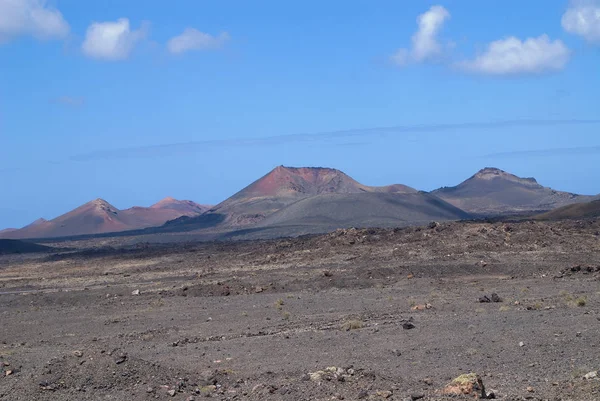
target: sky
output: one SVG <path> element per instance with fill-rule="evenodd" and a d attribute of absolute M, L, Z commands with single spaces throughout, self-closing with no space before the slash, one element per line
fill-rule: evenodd
<path fill-rule="evenodd" d="M 223 200 L 279 165 L 334 167 L 367 185 L 405 184 L 423 190 L 458 184 L 485 166 L 497 167 L 523 177 L 534 177 L 545 186 L 586 195 L 600 192 L 600 1 L 538 0 L 341 1 L 219 0 L 102 0 L 0 0 L 0 227 L 21 227 L 40 217 L 51 219 L 95 198 L 102 198 L 119 208 L 150 205 L 167 196 L 213 205 Z"/>

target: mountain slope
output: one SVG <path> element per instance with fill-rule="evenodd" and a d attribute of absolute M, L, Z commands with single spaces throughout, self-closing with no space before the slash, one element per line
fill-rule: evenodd
<path fill-rule="evenodd" d="M 575 219 L 596 218 L 600 217 L 600 198 L 592 201 L 568 205 L 535 216 L 536 219 L 543 220 L 554 220 Z"/>
<path fill-rule="evenodd" d="M 440 198 L 467 212 L 479 215 L 496 215 L 539 211 L 550 210 L 557 207 L 578 202 L 582 202 L 591 199 L 588 197 L 554 190 L 541 185 L 533 178 L 521 178 L 496 168 L 485 168 L 457 186 L 441 188 L 431 192 Z"/>
<path fill-rule="evenodd" d="M 168 197 L 161 200 L 155 204 L 150 207 L 150 209 L 159 210 L 174 210 L 182 215 L 191 216 L 204 213 L 206 211 L 211 207 L 207 205 L 201 205 L 189 200 L 178 200 L 172 197 Z"/>
<path fill-rule="evenodd" d="M 28 242 L 16 240 L 8 239 L 0 239 L 0 255 L 12 254 L 31 253 L 47 252 L 51 252 L 55 250 L 55 248 L 50 247 Z"/>
<path fill-rule="evenodd" d="M 184 216 L 197 216 L 208 208 L 189 201 L 178 201 L 171 198 L 167 198 L 148 208 L 142 207 L 134 207 L 124 210 L 120 210 L 104 200 L 98 198 L 52 220 L 40 219 L 29 225 L 17 230 L 1 233 L 0 237 L 7 238 L 47 238 L 106 233 L 124 231 L 162 225 L 167 221 Z"/>
<path fill-rule="evenodd" d="M 208 211 L 204 215 L 194 218 L 168 222 L 172 230 L 178 225 L 187 227 L 228 229 L 253 225 L 260 222 L 274 213 L 299 200 L 322 194 L 386 193 L 418 193 L 415 189 L 400 184 L 383 187 L 370 187 L 359 183 L 339 170 L 328 168 L 314 168 L 310 167 L 296 168 L 279 166 L 267 174 Z"/>
<path fill-rule="evenodd" d="M 311 233 L 331 231 L 338 228 L 361 227 L 389 227 L 404 226 L 408 224 L 427 223 L 433 220 L 458 220 L 471 218 L 469 214 L 430 194 L 424 193 L 388 193 L 367 192 L 363 193 L 339 194 L 322 194 L 300 200 L 273 214 L 262 221 L 255 227 L 266 228 L 272 231 L 278 231 L 290 233 Z"/>

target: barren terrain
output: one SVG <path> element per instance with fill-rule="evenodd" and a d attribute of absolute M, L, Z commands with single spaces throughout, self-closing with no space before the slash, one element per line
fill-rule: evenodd
<path fill-rule="evenodd" d="M 119 238 L 57 244 L 67 252 L 0 256 L 0 400 L 189 400 L 210 397 L 222 400 L 373 400 L 460 399 L 441 394 L 445 386 L 459 375 L 474 372 L 481 377 L 488 393 L 505 400 L 600 400 L 600 381 L 591 374 L 600 369 L 600 220 L 587 221 L 496 223 L 446 223 L 398 229 L 347 229 L 324 235 L 265 241 L 122 245 Z"/>

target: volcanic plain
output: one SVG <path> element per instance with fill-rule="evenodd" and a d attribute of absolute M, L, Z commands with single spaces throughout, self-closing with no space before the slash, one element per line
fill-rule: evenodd
<path fill-rule="evenodd" d="M 600 382 L 594 374 L 600 367 L 600 223 L 598 219 L 571 221 L 447 222 L 393 229 L 342 229 L 328 234 L 269 240 L 219 242 L 149 243 L 124 244 L 119 237 L 44 244 L 56 248 L 40 252 L 0 256 L 0 400 L 196 400 L 208 397 L 223 400 L 418 400 L 473 399 L 473 395 L 449 396 L 443 391 L 454 378 L 471 373 L 479 375 L 485 387 L 484 395 L 507 400 L 600 400 Z"/>

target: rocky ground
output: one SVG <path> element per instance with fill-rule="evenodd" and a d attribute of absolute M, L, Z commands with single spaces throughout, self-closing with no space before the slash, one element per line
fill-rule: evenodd
<path fill-rule="evenodd" d="M 0 257 L 0 400 L 198 400 L 208 397 L 224 400 L 428 400 L 473 399 L 476 394 L 507 400 L 600 400 L 600 381 L 594 374 L 600 367 L 600 220 L 566 222 L 448 223 L 402 229 L 342 230 L 326 235 L 267 241 L 122 246 L 118 238 L 59 244 L 75 250 L 57 253 Z"/>

